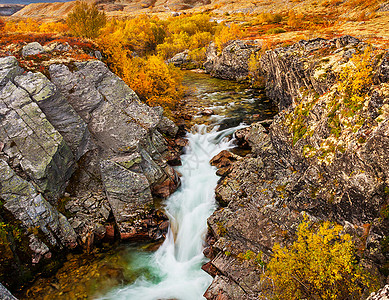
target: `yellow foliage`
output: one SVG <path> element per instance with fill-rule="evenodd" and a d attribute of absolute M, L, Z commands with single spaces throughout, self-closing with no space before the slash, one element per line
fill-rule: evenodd
<path fill-rule="evenodd" d="M 157 53 L 162 57 L 166 59 L 172 57 L 176 54 L 181 52 L 187 49 L 189 49 L 191 38 L 188 34 L 184 32 L 179 32 L 181 33 L 175 33 L 165 38 L 164 43 L 158 45 L 156 49 Z"/>
<path fill-rule="evenodd" d="M 45 22 L 41 24 L 34 20 L 29 18 L 25 20 L 15 21 L 10 21 L 6 22 L 4 27 L 4 31 L 13 32 L 24 32 L 45 33 L 66 33 L 69 29 L 67 25 L 61 22 Z"/>
<path fill-rule="evenodd" d="M 216 27 L 216 23 L 210 21 L 210 16 L 206 14 L 196 14 L 188 17 L 183 15 L 181 17 L 170 19 L 166 30 L 170 33 L 177 33 L 184 32 L 189 35 L 193 35 L 200 32 L 208 32 L 214 34 Z"/>
<path fill-rule="evenodd" d="M 168 19 L 166 31 L 167 36 L 162 44 L 157 46 L 157 53 L 166 59 L 171 57 L 178 53 L 188 49 L 193 50 L 207 46 L 213 39 L 217 26 L 216 22 L 211 22 L 209 14 L 197 14 L 190 16 L 183 16 L 178 18 Z"/>
<path fill-rule="evenodd" d="M 85 2 L 77 2 L 76 6 L 73 9 L 68 15 L 67 20 L 67 24 L 74 35 L 89 38 L 96 38 L 98 35 L 100 30 L 106 23 L 107 18 L 104 12 L 99 11 L 96 4 L 94 3 L 90 5 Z"/>
<path fill-rule="evenodd" d="M 46 23 L 42 23 L 39 27 L 39 32 L 46 33 L 64 33 L 68 31 L 69 29 L 69 27 L 65 24 L 61 22 L 44 22 Z"/>
<path fill-rule="evenodd" d="M 173 109 L 182 96 L 183 94 L 183 89 L 180 84 L 182 80 L 182 77 L 178 69 L 171 65 L 166 65 L 161 57 L 155 56 L 150 56 L 149 58 L 145 59 L 138 57 L 129 60 L 128 59 L 123 71 L 123 78 L 138 95 L 143 100 L 151 106 L 161 106 L 168 110 Z"/>
<path fill-rule="evenodd" d="M 364 288 L 372 289 L 377 288 L 377 283 L 369 273 L 359 267 L 355 263 L 354 246 L 350 235 L 346 234 L 342 234 L 343 227 L 326 222 L 322 223 L 317 230 L 310 229 L 310 223 L 305 219 L 299 226 L 297 234 L 297 240 L 289 247 L 281 247 L 277 243 L 273 248 L 273 257 L 269 263 L 267 274 L 273 281 L 275 287 L 273 293 L 274 299 L 321 299 L 325 300 L 346 299 L 359 299 L 362 293 Z"/>
<path fill-rule="evenodd" d="M 220 31 L 216 33 L 215 39 L 215 43 L 220 51 L 223 47 L 228 41 L 241 38 L 243 35 L 243 33 L 239 25 L 237 25 L 233 23 L 232 23 L 228 26 L 223 26 L 223 27 Z"/>
<path fill-rule="evenodd" d="M 297 13 L 293 10 L 290 10 L 288 14 L 288 21 L 287 23 L 289 27 L 293 28 L 297 28 L 302 25 L 302 24 L 304 20 L 304 15 L 299 13 Z"/>
<path fill-rule="evenodd" d="M 282 21 L 282 17 L 280 14 L 262 13 L 255 18 L 255 23 L 257 23 L 262 24 L 262 25 L 271 23 L 276 24 L 280 23 Z"/>
<path fill-rule="evenodd" d="M 180 71 L 172 65 L 166 65 L 161 57 L 156 56 L 152 56 L 144 58 L 131 56 L 131 51 L 127 50 L 118 40 L 111 36 L 107 36 L 98 40 L 98 44 L 108 58 L 107 62 L 111 69 L 117 74 L 136 92 L 140 99 L 152 106 L 163 106 L 167 112 L 174 108 L 183 95 L 182 77 Z"/>
<path fill-rule="evenodd" d="M 339 83 L 338 90 L 344 97 L 345 101 L 351 100 L 351 102 L 358 102 L 363 101 L 365 97 L 367 92 L 371 86 L 373 82 L 373 74 L 374 58 L 375 54 L 371 47 L 366 47 L 365 51 L 358 55 L 354 55 L 350 60 L 347 66 L 343 68 L 340 74 L 340 78 Z"/>
<path fill-rule="evenodd" d="M 118 20 L 114 19 L 109 22 L 102 31 L 102 36 L 110 35 L 117 40 L 119 40 L 121 44 L 130 50 L 142 55 L 148 54 L 155 50 L 156 46 L 161 43 L 162 43 L 165 36 L 165 32 L 158 19 L 152 18 L 145 15 L 141 15 L 135 18 L 126 20 Z"/>

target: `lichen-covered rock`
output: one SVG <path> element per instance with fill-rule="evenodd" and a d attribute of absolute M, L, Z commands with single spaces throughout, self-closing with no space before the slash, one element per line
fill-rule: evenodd
<path fill-rule="evenodd" d="M 37 104 L 33 101 L 25 90 L 16 86 L 12 82 L 8 82 L 0 92 L 0 109 L 2 117 L 0 121 L 1 126 L 0 133 L 0 138 L 5 145 L 3 150 L 13 161 L 15 167 L 19 165 L 24 172 L 36 183 L 40 191 L 54 203 L 58 197 L 62 194 L 66 186 L 66 182 L 72 174 L 74 163 L 74 157 L 70 149 L 63 138 L 48 120 Z"/>
<path fill-rule="evenodd" d="M 211 76 L 224 79 L 241 81 L 247 79 L 249 72 L 249 59 L 252 54 L 260 50 L 260 46 L 241 40 L 235 40 L 229 42 L 222 50 L 220 55 L 214 43 L 211 43 L 206 51 L 207 59 L 204 65 L 206 72 L 211 74 Z"/>
<path fill-rule="evenodd" d="M 0 88 L 2 88 L 8 81 L 13 80 L 16 76 L 21 74 L 22 72 L 23 74 L 23 69 L 19 67 L 19 66 L 18 62 L 15 57 L 11 56 L 6 57 L 0 58 Z"/>
<path fill-rule="evenodd" d="M 174 66 L 179 67 L 187 63 L 189 63 L 189 59 L 188 56 L 189 50 L 186 50 L 182 52 L 175 55 L 171 58 L 167 60 L 167 63 L 172 63 Z"/>
<path fill-rule="evenodd" d="M 44 256 L 49 254 L 50 250 L 46 243 L 51 247 L 68 247 L 73 248 L 77 245 L 76 240 L 76 234 L 65 217 L 61 214 L 35 189 L 33 185 L 16 174 L 5 161 L 0 159 L 0 197 L 4 202 L 4 208 L 12 214 L 16 220 L 20 221 L 23 228 L 26 232 L 33 232 L 29 234 L 30 240 L 30 248 L 33 252 L 33 263 L 37 263 Z M 33 233 L 38 228 L 45 235 L 45 240 L 43 240 Z"/>
<path fill-rule="evenodd" d="M 336 79 L 336 74 L 339 70 L 339 66 L 349 59 L 346 54 L 351 50 L 359 49 L 366 45 L 354 37 L 345 36 L 331 40 L 319 38 L 307 41 L 303 40 L 288 47 L 282 47 L 272 50 L 266 51 L 261 57 L 261 70 L 265 73 L 266 79 L 266 89 L 268 97 L 276 102 L 280 110 L 284 109 L 291 105 L 293 101 L 297 101 L 309 92 L 315 92 L 320 95 L 328 91 Z"/>
<path fill-rule="evenodd" d="M 208 219 L 209 233 L 216 239 L 206 253 L 211 253 L 213 274 L 223 274 L 216 277 L 206 295 L 207 299 L 217 299 L 219 294 L 228 299 L 233 299 L 237 288 L 228 288 L 232 281 L 244 291 L 244 297 L 256 299 L 263 296 L 263 289 L 260 265 L 253 266 L 247 253 L 260 254 L 260 259 L 266 263 L 271 256 L 274 243 L 285 245 L 293 242 L 297 227 L 305 215 L 313 222 L 328 220 L 344 225 L 346 231 L 353 236 L 355 246 L 363 251 L 361 262 L 377 275 L 389 261 L 388 253 L 380 242 L 387 239 L 389 227 L 386 211 L 388 203 L 389 177 L 388 161 L 389 143 L 389 86 L 387 82 L 376 81 L 374 85 L 366 87 L 369 92 L 364 95 L 363 104 L 357 108 L 348 106 L 348 102 L 341 97 L 336 83 L 326 80 L 320 85 L 314 84 L 312 73 L 304 65 L 315 64 L 323 55 L 330 60 L 337 57 L 326 72 L 335 78 L 348 59 L 344 59 L 344 52 L 356 47 L 355 55 L 365 46 L 349 36 L 338 40 L 315 40 L 298 43 L 292 46 L 267 52 L 266 56 L 268 76 L 272 90 L 269 94 L 284 110 L 277 115 L 268 130 L 257 123 L 236 133 L 240 145 L 251 149 L 251 153 L 231 164 L 216 188 L 216 198 L 222 207 Z M 334 114 L 340 118 L 338 124 L 330 120 Z M 375 63 L 380 66 L 385 58 L 379 56 Z M 304 87 L 305 93 L 300 94 L 298 87 Z M 284 67 L 289 73 L 281 72 Z M 374 68 L 380 75 L 380 68 Z M 385 280 L 382 274 L 380 280 Z"/>
<path fill-rule="evenodd" d="M 137 225 L 135 221 L 139 221 L 140 215 L 144 213 L 146 207 L 152 205 L 153 201 L 149 183 L 146 177 L 142 174 L 136 173 L 127 169 L 115 162 L 108 160 L 101 161 L 101 170 L 105 188 L 116 222 L 119 228 L 121 239 L 128 239 L 135 235 L 137 231 L 134 227 Z"/>
<path fill-rule="evenodd" d="M 17 85 L 27 91 L 31 98 L 36 102 L 47 118 L 50 123 L 57 129 L 71 149 L 77 161 L 88 151 L 94 147 L 90 137 L 90 134 L 86 124 L 66 100 L 59 92 L 56 86 L 52 83 L 41 73 L 35 73 L 29 72 L 19 76 L 17 76 L 14 80 Z"/>
<path fill-rule="evenodd" d="M 117 237 L 124 239 L 159 240 L 167 232 L 166 216 L 154 208 L 153 197 L 166 198 L 179 186 L 179 178 L 168 162 L 174 159 L 171 154 L 172 142 L 167 137 L 176 137 L 177 127 L 169 120 L 162 116 L 162 108 L 152 108 L 140 102 L 136 94 L 100 61 L 77 63 L 73 72 L 63 65 L 54 65 L 50 67 L 52 81 L 40 73 L 24 72 L 13 57 L 0 58 L 0 222 L 6 223 L 5 242 L 0 244 L 1 262 L 0 279 L 13 288 L 24 280 L 19 277 L 24 267 L 37 270 L 50 259 L 57 259 L 60 250 L 81 246 L 86 251 L 91 251 L 95 243 L 102 241 L 112 241 Z M 2 277 L 8 267 L 16 276 Z M 11 244 L 11 251 L 2 246 Z"/>
<path fill-rule="evenodd" d="M 170 137 L 175 138 L 177 134 L 178 130 L 178 127 L 173 121 L 166 117 L 163 117 L 159 123 L 157 127 L 160 133 L 165 134 Z"/>
<path fill-rule="evenodd" d="M 41 54 L 45 52 L 45 50 L 42 45 L 37 42 L 32 42 L 26 45 L 22 48 L 22 55 L 25 56 L 36 55 Z"/>
<path fill-rule="evenodd" d="M 135 227 L 135 220 L 140 219 L 152 205 L 152 195 L 164 198 L 171 194 L 178 186 L 179 180 L 174 170 L 168 165 L 166 160 L 169 159 L 169 149 L 166 141 L 159 131 L 172 136 L 177 133 L 177 127 L 162 116 L 162 110 L 158 108 L 152 108 L 140 102 L 136 94 L 119 78 L 115 75 L 100 61 L 91 61 L 76 64 L 77 69 L 72 73 L 65 65 L 51 65 L 50 70 L 51 77 L 53 82 L 87 124 L 94 141 L 99 149 L 99 154 L 95 159 L 94 164 L 99 164 L 101 173 L 100 177 L 104 186 L 122 238 L 136 237 L 136 228 L 143 230 L 141 226 Z M 128 186 L 127 180 L 134 183 L 142 181 L 141 189 L 135 186 Z"/>

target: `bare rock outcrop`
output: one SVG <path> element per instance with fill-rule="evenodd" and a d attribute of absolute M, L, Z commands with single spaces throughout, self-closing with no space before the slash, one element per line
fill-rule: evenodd
<path fill-rule="evenodd" d="M 141 102 L 135 93 L 100 61 L 91 61 L 75 64 L 72 70 L 66 65 L 51 65 L 50 70 L 51 80 L 41 73 L 24 72 L 14 57 L 0 58 L 0 222 L 5 225 L 2 236 L 5 240 L 0 244 L 1 260 L 1 274 L 9 273 L 16 276 L 0 277 L 0 281 L 11 285 L 23 280 L 25 266 L 37 269 L 66 250 L 80 247 L 89 252 L 95 243 L 103 240 L 112 242 L 115 238 L 138 240 L 159 240 L 166 232 L 166 216 L 154 208 L 154 198 L 167 198 L 178 186 L 180 181 L 175 171 L 167 162 L 175 160 L 176 165 L 178 152 L 172 148 L 178 129 L 173 122 L 162 116 L 162 108 L 152 108 Z"/>

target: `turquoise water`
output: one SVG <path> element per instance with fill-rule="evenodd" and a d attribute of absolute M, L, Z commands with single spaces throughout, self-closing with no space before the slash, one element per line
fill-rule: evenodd
<path fill-rule="evenodd" d="M 167 199 L 165 205 L 165 211 L 170 221 L 171 226 L 166 239 L 160 248 L 154 253 L 142 252 L 132 249 L 134 258 L 127 267 L 133 270 L 139 268 L 145 272 L 131 284 L 120 286 L 98 299 L 103 300 L 147 300 L 168 299 L 191 300 L 203 299 L 203 295 L 212 281 L 212 277 L 200 269 L 207 260 L 203 254 L 204 239 L 207 231 L 207 220 L 216 208 L 214 191 L 219 178 L 216 174 L 216 168 L 209 164 L 210 159 L 222 151 L 234 147 L 233 132 L 251 122 L 270 118 L 275 114 L 275 109 L 261 91 L 254 90 L 241 84 L 212 78 L 205 74 L 186 72 L 184 82 L 189 88 L 187 103 L 191 108 L 194 118 L 192 122 L 195 124 L 187 135 L 189 146 L 185 148 L 185 154 L 181 157 L 183 165 L 176 169 L 182 174 L 181 180 L 182 184 L 180 189 Z M 201 116 L 201 109 L 212 109 L 215 113 L 211 116 Z"/>

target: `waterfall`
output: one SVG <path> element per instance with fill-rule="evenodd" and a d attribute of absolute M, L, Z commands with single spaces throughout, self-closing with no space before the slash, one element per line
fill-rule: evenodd
<path fill-rule="evenodd" d="M 208 133 L 206 125 L 196 125 L 187 136 L 189 144 L 185 149 L 185 154 L 181 156 L 182 166 L 176 168 L 182 175 L 181 179 L 182 185 L 174 194 L 167 199 L 165 211 L 169 218 L 171 224 L 165 241 L 155 253 L 139 253 L 137 259 L 137 267 L 149 270 L 152 276 L 138 278 L 133 284 L 115 289 L 100 299 L 121 300 L 119 299 L 134 300 L 174 299 L 185 300 L 193 300 L 204 299 L 203 295 L 213 278 L 203 271 L 200 267 L 207 261 L 202 252 L 207 228 L 207 219 L 216 208 L 214 191 L 219 178 L 215 173 L 217 169 L 209 164 L 209 160 L 221 151 L 233 147 L 232 142 L 226 137 L 242 126 L 219 131 L 215 128 Z"/>

